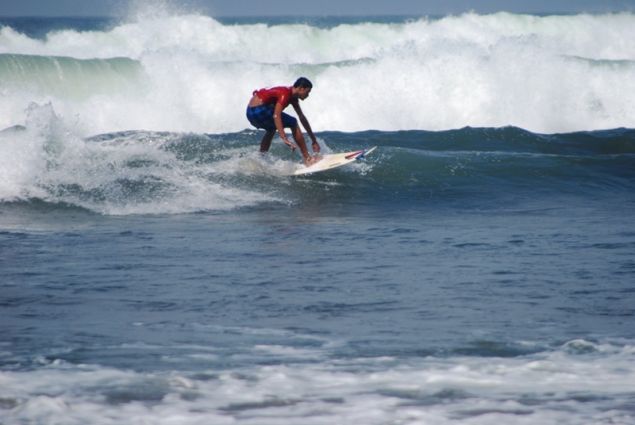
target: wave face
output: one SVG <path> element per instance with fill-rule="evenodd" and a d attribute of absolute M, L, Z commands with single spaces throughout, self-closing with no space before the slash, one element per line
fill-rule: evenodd
<path fill-rule="evenodd" d="M 359 203 L 375 208 L 407 208 L 421 204 L 439 207 L 469 206 L 485 209 L 529 203 L 561 204 L 562 199 L 597 199 L 605 197 L 631 202 L 635 188 L 635 129 L 622 129 L 549 135 L 537 134 L 517 128 L 468 128 L 446 131 L 359 132 L 355 133 L 325 132 L 320 135 L 323 151 L 343 151 L 378 145 L 379 149 L 365 161 L 331 173 L 301 179 L 286 177 L 299 162 L 281 143 L 274 144 L 270 155 L 262 156 L 257 152 L 260 133 L 252 131 L 215 135 L 141 130 L 107 133 L 87 138 L 80 137 L 73 123 L 67 123 L 55 113 L 51 105 L 34 105 L 29 108 L 26 127 L 17 127 L 0 132 L 0 203 L 37 204 L 55 208 L 81 208 L 107 215 L 164 214 L 228 210 L 278 204 L 315 206 Z"/>
<path fill-rule="evenodd" d="M 565 132 L 635 126 L 635 43 L 635 13 L 543 17 L 502 13 L 489 15 L 472 14 L 398 22 L 361 22 L 324 24 L 286 23 L 271 25 L 264 23 L 223 24 L 209 17 L 194 14 L 139 17 L 126 22 L 91 30 L 55 29 L 38 38 L 7 22 L 0 27 L 0 128 L 25 123 L 25 111 L 31 102 L 51 103 L 60 116 L 75 119 L 87 135 L 134 129 L 222 133 L 239 131 L 248 127 L 243 111 L 250 94 L 256 88 L 293 82 L 298 75 L 308 76 L 316 87 L 303 107 L 316 130 L 359 131 L 374 129 L 388 131 L 414 129 L 443 130 L 455 128 L 515 126 L 542 133 Z"/>

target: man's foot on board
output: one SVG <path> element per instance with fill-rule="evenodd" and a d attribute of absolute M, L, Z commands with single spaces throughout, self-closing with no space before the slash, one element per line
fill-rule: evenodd
<path fill-rule="evenodd" d="M 310 156 L 306 158 L 304 158 L 304 163 L 307 167 L 316 163 L 320 160 L 321 160 L 321 157 L 319 156 Z"/>

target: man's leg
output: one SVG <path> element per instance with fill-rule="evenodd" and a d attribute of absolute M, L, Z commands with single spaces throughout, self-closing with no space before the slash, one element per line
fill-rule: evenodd
<path fill-rule="evenodd" d="M 304 158 L 310 156 L 308 152 L 303 134 L 299 126 L 297 124 L 292 130 L 293 137 L 296 143 L 300 149 L 302 153 Z"/>
<path fill-rule="evenodd" d="M 272 140 L 275 134 L 275 130 L 267 130 L 261 141 L 260 150 L 260 152 L 267 152 L 271 146 Z"/>

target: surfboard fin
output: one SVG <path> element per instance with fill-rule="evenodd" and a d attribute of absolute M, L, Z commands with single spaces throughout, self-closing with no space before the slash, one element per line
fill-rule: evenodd
<path fill-rule="evenodd" d="M 353 157 L 356 153 L 358 155 L 354 157 L 356 160 L 360 160 L 365 159 L 366 154 L 370 153 L 371 152 L 376 149 L 376 146 L 371 148 L 362 150 L 363 151 L 359 151 L 352 155 Z"/>
<path fill-rule="evenodd" d="M 359 150 L 361 151 L 356 151 L 351 153 L 351 154 L 345 156 L 345 159 L 359 159 L 361 155 L 362 157 L 364 154 L 365 150 Z"/>

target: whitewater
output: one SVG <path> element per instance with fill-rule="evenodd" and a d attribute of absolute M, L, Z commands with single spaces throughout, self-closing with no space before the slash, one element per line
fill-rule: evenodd
<path fill-rule="evenodd" d="M 635 14 L 629 13 L 594 15 L 531 16 L 502 13 L 487 15 L 467 14 L 437 18 L 415 18 L 386 22 L 359 21 L 316 25 L 299 20 L 285 23 L 223 23 L 211 17 L 193 14 L 139 16 L 94 30 L 56 29 L 39 36 L 22 32 L 9 22 L 0 24 L 0 129 L 25 123 L 25 112 L 31 103 L 49 104 L 83 136 L 133 129 L 206 133 L 236 132 L 249 127 L 242 112 L 254 88 L 292 83 L 298 75 L 308 76 L 316 87 L 303 107 L 316 130 L 360 131 L 367 130 L 445 130 L 454 128 L 515 126 L 535 132 L 548 133 L 635 126 L 635 44 Z"/>

